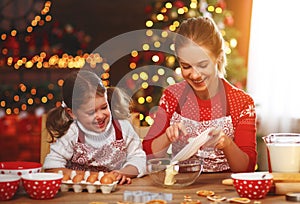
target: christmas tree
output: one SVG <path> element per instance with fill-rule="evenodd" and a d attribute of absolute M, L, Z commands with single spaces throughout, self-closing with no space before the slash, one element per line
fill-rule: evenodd
<path fill-rule="evenodd" d="M 147 65 L 152 64 L 157 66 L 157 72 L 149 71 L 151 69 L 145 69 L 141 71 L 133 73 L 127 80 L 128 87 L 132 89 L 137 90 L 133 96 L 135 104 L 135 111 L 140 113 L 139 118 L 142 126 L 151 125 L 152 121 L 149 115 L 149 110 L 157 105 L 164 87 L 182 80 L 180 76 L 180 69 L 175 57 L 172 53 L 172 45 L 169 53 L 150 50 L 146 45 L 153 45 L 158 49 L 165 37 L 163 31 L 160 35 L 156 35 L 150 30 L 159 29 L 174 33 L 182 21 L 190 17 L 205 16 L 212 17 L 221 31 L 225 40 L 227 59 L 228 61 L 226 78 L 233 84 L 240 88 L 245 89 L 247 71 L 244 60 L 239 54 L 237 48 L 239 33 L 234 26 L 234 22 L 233 13 L 227 9 L 225 0 L 180 0 L 175 1 L 161 0 L 154 0 L 151 4 L 146 6 L 145 11 L 148 17 L 145 24 L 148 30 L 146 36 L 149 42 L 144 44 L 146 48 L 141 52 L 133 51 L 131 55 L 129 67 L 133 70 Z M 171 73 L 166 71 L 166 67 L 175 70 Z M 135 84 L 143 84 L 138 89 Z M 149 85 L 155 83 L 161 85 L 159 86 Z M 160 77 L 160 73 L 163 73 L 164 77 Z"/>

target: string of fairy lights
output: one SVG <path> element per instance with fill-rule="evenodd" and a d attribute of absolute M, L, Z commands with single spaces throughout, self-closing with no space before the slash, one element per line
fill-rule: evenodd
<path fill-rule="evenodd" d="M 25 56 L 20 56 L 20 49 L 16 46 L 5 46 L 10 45 L 21 39 L 16 37 L 21 33 L 16 29 L 14 28 L 7 32 L 0 33 L 1 43 L 3 46 L 1 50 L 0 67 L 4 68 L 8 67 L 14 69 L 11 71 L 16 71 L 20 69 L 47 69 L 51 68 L 54 72 L 57 69 L 65 69 L 67 68 L 72 69 L 81 68 L 87 64 L 92 68 L 94 68 L 100 64 L 101 64 L 103 71 L 101 77 L 105 86 L 109 86 L 109 73 L 110 67 L 100 55 L 99 53 L 84 53 L 83 50 L 77 50 L 77 55 L 73 56 L 67 53 L 62 53 L 60 57 L 58 54 L 49 55 L 46 51 L 42 51 L 31 57 Z M 46 85 L 36 85 L 21 83 L 16 86 L 10 87 L 3 85 L 0 88 L 0 116 L 4 115 L 19 114 L 23 111 L 27 111 L 33 107 L 41 107 L 39 106 L 55 103 L 55 106 L 60 106 L 61 104 L 60 100 L 57 100 L 56 94 L 59 95 L 60 88 L 63 83 L 63 79 L 59 79 L 56 84 L 50 83 Z M 46 1 L 39 12 L 37 12 L 25 29 L 27 34 L 21 40 L 28 44 L 32 38 L 32 33 L 37 32 L 37 27 L 41 27 L 53 20 L 53 19 L 50 13 L 51 1 Z M 67 29 L 71 30 L 70 25 Z"/>
<path fill-rule="evenodd" d="M 146 9 L 150 17 L 145 22 L 146 29 L 145 38 L 150 38 L 150 41 L 141 45 L 142 51 L 132 50 L 129 65 L 129 70 L 133 71 L 128 80 L 131 84 L 141 84 L 141 90 L 147 90 L 150 82 L 155 84 L 160 80 L 164 80 L 167 85 L 174 84 L 181 79 L 181 74 L 174 55 L 156 52 L 151 52 L 152 48 L 159 48 L 168 36 L 168 31 L 174 32 L 179 26 L 182 19 L 201 15 L 216 16 L 214 15 L 224 16 L 225 20 L 216 22 L 223 34 L 226 41 L 227 51 L 228 56 L 237 45 L 237 40 L 234 38 L 227 39 L 226 34 L 225 27 L 232 23 L 232 17 L 229 13 L 225 13 L 224 0 L 210 1 L 203 0 L 182 1 L 178 0 L 176 1 L 156 1 L 153 6 L 149 5 Z M 9 56 L 9 48 L 3 47 L 0 53 L 5 57 L 0 59 L 0 67 L 9 67 L 15 70 L 24 69 L 54 69 L 78 69 L 87 65 L 93 68 L 101 66 L 103 70 L 101 77 L 105 86 L 109 86 L 110 70 L 110 66 L 102 57 L 99 53 L 85 53 L 82 49 L 78 50 L 76 56 L 66 53 L 49 55 L 46 51 L 42 51 L 31 57 L 25 56 L 21 57 L 17 52 L 15 56 Z M 63 83 L 63 79 L 59 79 L 56 84 L 50 83 L 46 86 L 42 94 L 37 87 L 22 83 L 16 86 L 15 90 L 2 90 L 1 94 L 0 107 L 6 115 L 15 114 L 19 114 L 23 111 L 27 111 L 31 107 L 45 105 L 53 103 L 57 106 L 61 105 L 61 101 L 57 99 L 55 94 L 59 91 Z M 34 17 L 26 29 L 28 35 L 23 39 L 28 41 L 31 33 L 35 32 L 35 28 L 39 26 L 41 27 L 53 20 L 52 16 L 50 15 L 51 1 L 45 1 L 44 5 L 40 12 Z M 142 110 L 140 116 L 140 121 L 145 121 L 147 125 L 151 124 L 151 119 L 147 113 L 143 113 L 143 109 L 148 109 L 151 104 L 155 102 L 153 95 L 144 92 L 136 95 L 135 100 Z M 149 64 L 148 58 L 152 64 L 162 65 L 155 74 L 151 74 L 146 71 L 138 71 L 138 67 L 143 63 Z M 7 33 L 2 33 L 1 37 L 2 43 L 18 35 L 18 30 L 14 29 Z M 175 75 L 166 76 L 166 72 L 165 67 L 172 68 L 175 70 Z M 156 36 L 152 30 L 157 28 L 162 29 L 160 36 Z M 170 44 L 170 53 L 174 51 L 174 45 Z M 135 82 L 142 81 L 140 83 Z"/>

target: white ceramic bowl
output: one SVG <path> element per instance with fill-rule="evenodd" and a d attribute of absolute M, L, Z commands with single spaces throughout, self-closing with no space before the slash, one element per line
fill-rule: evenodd
<path fill-rule="evenodd" d="M 57 193 L 60 188 L 62 181 L 63 175 L 58 173 L 34 173 L 36 174 L 31 174 L 23 175 L 22 178 L 23 187 L 29 196 L 34 199 L 50 199 L 54 197 Z"/>

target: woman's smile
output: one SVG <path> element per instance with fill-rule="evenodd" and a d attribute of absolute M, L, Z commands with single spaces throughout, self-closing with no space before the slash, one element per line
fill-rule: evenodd
<path fill-rule="evenodd" d="M 194 84 L 199 85 L 205 85 L 205 80 L 206 78 L 199 80 L 191 80 Z"/>

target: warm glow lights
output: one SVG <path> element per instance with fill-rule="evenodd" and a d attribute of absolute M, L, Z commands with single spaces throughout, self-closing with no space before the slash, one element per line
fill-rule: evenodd
<path fill-rule="evenodd" d="M 135 50 L 134 49 L 131 53 L 132 58 L 133 57 L 137 57 L 138 56 L 138 52 Z"/>
<path fill-rule="evenodd" d="M 159 76 L 157 75 L 153 75 L 152 77 L 152 81 L 155 82 L 157 82 L 159 80 Z"/>
<path fill-rule="evenodd" d="M 152 61 L 154 62 L 158 62 L 159 60 L 159 56 L 155 55 L 152 56 Z"/>
<path fill-rule="evenodd" d="M 144 115 L 143 114 L 139 114 L 139 120 L 143 120 L 144 119 Z"/>
<path fill-rule="evenodd" d="M 165 38 L 168 36 L 168 32 L 167 31 L 163 31 L 161 34 L 162 37 Z"/>
<path fill-rule="evenodd" d="M 46 98 L 45 96 L 41 98 L 41 102 L 43 103 L 47 103 L 48 100 L 47 97 Z"/>
<path fill-rule="evenodd" d="M 139 97 L 138 100 L 139 105 L 140 104 L 144 104 L 145 102 L 145 98 L 143 97 Z"/>
<path fill-rule="evenodd" d="M 230 40 L 230 45 L 233 49 L 234 48 L 237 46 L 237 40 L 234 38 Z"/>
<path fill-rule="evenodd" d="M 141 72 L 140 74 L 140 78 L 143 80 L 147 80 L 148 78 L 148 74 L 145 72 Z"/>
<path fill-rule="evenodd" d="M 64 80 L 63 79 L 59 79 L 57 82 L 57 85 L 61 87 L 63 86 Z"/>
<path fill-rule="evenodd" d="M 32 88 L 30 92 L 32 95 L 36 95 L 37 91 L 35 88 Z"/>
<path fill-rule="evenodd" d="M 155 48 L 159 48 L 161 45 L 162 44 L 158 41 L 156 41 L 155 40 L 154 45 Z"/>
<path fill-rule="evenodd" d="M 153 31 L 149 29 L 146 31 L 146 35 L 149 37 L 151 37 L 153 35 Z"/>
<path fill-rule="evenodd" d="M 20 84 L 19 87 L 22 92 L 25 92 L 27 88 L 26 87 L 24 84 Z"/>
<path fill-rule="evenodd" d="M 215 9 L 215 12 L 219 14 L 222 13 L 222 8 L 218 7 Z"/>
<path fill-rule="evenodd" d="M 22 104 L 21 106 L 21 110 L 25 111 L 27 109 L 27 105 L 26 104 Z"/>
<path fill-rule="evenodd" d="M 104 71 L 109 71 L 110 67 L 108 63 L 104 63 L 103 62 L 102 67 Z"/>
<path fill-rule="evenodd" d="M 11 36 L 16 36 L 17 35 L 17 31 L 16 30 L 12 30 L 11 32 Z"/>
<path fill-rule="evenodd" d="M 68 55 L 67 57 L 63 56 L 61 58 L 55 54 L 52 56 L 46 56 L 46 51 L 41 51 L 40 53 L 36 53 L 31 59 L 27 57 L 23 57 L 22 61 L 18 60 L 18 49 L 13 51 L 15 56 L 8 56 L 6 60 L 6 65 L 15 67 L 13 69 L 19 69 L 23 66 L 28 69 L 35 67 L 39 69 L 44 68 L 48 68 L 52 67 L 57 68 L 80 68 L 84 66 L 86 60 L 92 67 L 96 67 L 97 63 L 101 63 L 102 61 L 101 57 L 95 53 L 94 59 L 88 60 L 86 56 L 82 56 L 82 51 L 78 52 L 79 56 L 74 56 Z M 44 4 L 42 9 L 37 14 L 33 14 L 29 20 L 29 24 L 24 28 L 28 33 L 32 33 L 35 27 L 40 26 L 44 26 L 45 22 L 49 22 L 52 20 L 52 16 L 49 13 L 51 5 L 51 1 L 46 1 Z M 13 37 L 17 37 L 18 33 L 18 29 L 12 29 L 8 35 Z M 3 55 L 7 55 L 12 51 L 5 47 L 0 50 Z M 25 42 L 28 43 L 34 38 L 30 35 L 23 36 Z M 1 33 L 1 40 L 5 42 L 8 38 L 6 33 Z M 68 25 L 64 28 L 69 32 L 73 32 L 74 28 L 70 25 Z M 88 40 L 88 36 L 84 39 Z M 48 61 L 46 57 L 49 57 Z"/>
<path fill-rule="evenodd" d="M 27 32 L 30 33 L 33 31 L 33 27 L 29 26 L 27 28 Z"/>
<path fill-rule="evenodd" d="M 180 24 L 179 21 L 174 21 L 173 24 L 175 27 L 179 27 Z"/>
<path fill-rule="evenodd" d="M 6 113 L 7 115 L 11 115 L 12 113 L 12 111 L 9 107 L 7 110 L 6 108 Z"/>
<path fill-rule="evenodd" d="M 195 9 L 197 8 L 197 2 L 191 2 L 190 4 L 190 8 Z"/>
<path fill-rule="evenodd" d="M 139 79 L 139 75 L 135 73 L 135 74 L 132 75 L 132 79 L 135 80 L 135 81 Z"/>
<path fill-rule="evenodd" d="M 143 82 L 141 86 L 143 89 L 147 89 L 149 85 L 147 82 Z"/>
<path fill-rule="evenodd" d="M 13 111 L 14 114 L 19 114 L 19 112 L 20 112 L 18 108 L 14 108 Z"/>
<path fill-rule="evenodd" d="M 167 83 L 170 85 L 177 83 L 176 82 L 173 77 L 168 77 L 167 79 Z"/>
<path fill-rule="evenodd" d="M 161 11 L 161 13 L 166 13 L 167 12 L 167 8 L 162 8 Z"/>
<path fill-rule="evenodd" d="M 176 30 L 176 26 L 172 25 L 170 25 L 169 28 L 170 31 L 174 32 Z"/>
<path fill-rule="evenodd" d="M 170 50 L 175 51 L 175 46 L 173 42 L 170 46 Z"/>
<path fill-rule="evenodd" d="M 6 48 L 3 48 L 2 50 L 2 54 L 5 55 L 7 55 L 8 51 Z"/>
<path fill-rule="evenodd" d="M 2 41 L 6 40 L 7 35 L 6 34 L 2 34 L 1 36 L 1 40 L 4 40 Z"/>
<path fill-rule="evenodd" d="M 110 75 L 109 73 L 103 73 L 101 76 L 101 78 L 105 80 L 109 79 Z"/>
<path fill-rule="evenodd" d="M 130 69 L 135 69 L 137 65 L 136 64 L 135 62 L 131 62 L 129 65 Z"/>
<path fill-rule="evenodd" d="M 131 59 L 128 62 L 128 66 L 122 67 L 131 73 L 122 77 L 126 77 L 126 85 L 137 93 L 133 98 L 136 103 L 143 106 L 138 106 L 136 111 L 140 113 L 141 125 L 150 125 L 154 122 L 149 115 L 149 112 L 143 112 L 145 106 L 150 109 L 157 102 L 159 89 L 182 80 L 181 70 L 178 66 L 174 52 L 174 45 L 170 39 L 171 32 L 176 32 L 182 20 L 192 16 L 197 16 L 201 13 L 213 16 L 223 12 L 224 8 L 216 3 L 217 5 L 211 6 L 207 10 L 207 5 L 201 9 L 199 5 L 208 3 L 205 1 L 190 0 L 190 3 L 179 1 L 168 1 L 157 3 L 150 12 L 149 17 L 145 22 L 144 39 L 138 46 L 133 48 L 127 53 Z M 32 54 L 23 57 L 24 53 L 19 53 L 12 56 L 10 48 L 1 48 L 1 52 L 5 57 L 1 63 L 11 66 L 20 72 L 22 68 L 31 69 L 57 69 L 74 69 L 83 67 L 87 65 L 92 68 L 103 69 L 101 76 L 104 86 L 109 86 L 109 82 L 111 65 L 105 61 L 99 53 L 84 53 L 84 46 L 70 54 L 66 50 L 52 51 L 52 46 L 50 41 L 45 43 L 42 49 L 36 48 L 37 51 L 32 51 Z M 65 81 L 60 79 L 55 83 L 50 85 L 44 84 L 42 90 L 37 86 L 33 87 L 26 83 L 18 85 L 16 91 L 12 94 L 7 96 L 8 100 L 4 99 L 0 103 L 6 113 L 12 114 L 16 114 L 22 111 L 31 111 L 35 106 L 48 108 L 61 105 L 58 92 Z M 49 13 L 51 2 L 47 2 L 41 11 L 37 15 L 33 15 L 28 24 L 22 32 L 27 34 L 23 39 L 28 44 L 34 40 L 34 32 L 38 32 L 39 26 L 45 25 L 53 20 Z M 14 35 L 18 37 L 22 34 L 18 29 L 0 35 L 3 42 Z M 228 48 L 233 48 L 237 46 L 237 42 L 235 38 L 228 40 Z M 63 32 L 74 32 L 77 30 L 70 25 L 64 28 Z M 11 104 L 11 100 L 15 102 L 9 108 L 7 104 Z M 156 65 L 152 67 L 143 67 L 150 64 Z M 226 22 L 218 24 L 225 27 Z M 208 2 L 209 5 L 216 4 L 213 2 Z M 163 24 L 163 28 L 156 24 Z M 156 29 L 160 29 L 160 32 L 156 33 Z M 226 31 L 222 31 L 224 36 Z M 139 111 L 138 107 L 143 107 Z M 82 44 L 86 45 L 85 40 Z M 27 70 L 29 72 L 34 70 Z"/>
<path fill-rule="evenodd" d="M 149 44 L 143 44 L 142 47 L 143 50 L 146 51 L 150 49 L 150 48 Z"/>
<path fill-rule="evenodd" d="M 209 12 L 214 12 L 215 9 L 214 6 L 208 6 L 207 9 Z"/>
<path fill-rule="evenodd" d="M 28 104 L 31 105 L 32 105 L 34 101 L 33 100 L 32 98 L 29 98 L 27 101 Z"/>
<path fill-rule="evenodd" d="M 147 102 L 150 103 L 152 102 L 152 97 L 151 96 L 147 96 L 146 99 Z"/>
<path fill-rule="evenodd" d="M 6 102 L 5 101 L 1 101 L 0 104 L 1 107 L 5 107 L 6 106 Z"/>
<path fill-rule="evenodd" d="M 18 102 L 20 99 L 19 95 L 15 95 L 13 98 L 15 102 Z"/>
<path fill-rule="evenodd" d="M 178 12 L 178 14 L 182 15 L 182 14 L 186 13 L 185 12 L 183 8 L 179 8 L 177 12 Z"/>
<path fill-rule="evenodd" d="M 225 42 L 225 52 L 227 55 L 231 53 L 231 49 L 228 42 Z"/>
<path fill-rule="evenodd" d="M 164 19 L 164 15 L 162 14 L 158 14 L 156 17 L 158 21 L 163 21 Z"/>
<path fill-rule="evenodd" d="M 48 93 L 47 96 L 48 99 L 51 100 L 55 97 L 54 96 L 52 93 Z"/>
<path fill-rule="evenodd" d="M 170 64 L 174 64 L 176 59 L 175 56 L 171 56 L 173 55 L 167 57 L 167 62 Z"/>
<path fill-rule="evenodd" d="M 52 19 L 51 15 L 47 15 L 45 18 L 45 20 L 49 22 L 49 21 L 53 20 Z"/>
<path fill-rule="evenodd" d="M 149 20 L 147 21 L 146 22 L 146 27 L 150 27 L 149 28 L 153 26 L 153 21 Z"/>
<path fill-rule="evenodd" d="M 178 66 L 175 70 L 175 72 L 177 75 L 181 75 L 181 68 L 179 67 Z"/>
<path fill-rule="evenodd" d="M 171 9 L 172 7 L 172 3 L 168 2 L 165 4 L 165 6 L 167 9 Z"/>
<path fill-rule="evenodd" d="M 163 68 L 159 68 L 161 69 L 158 69 L 157 73 L 162 76 L 163 75 L 165 74 L 165 70 Z"/>

